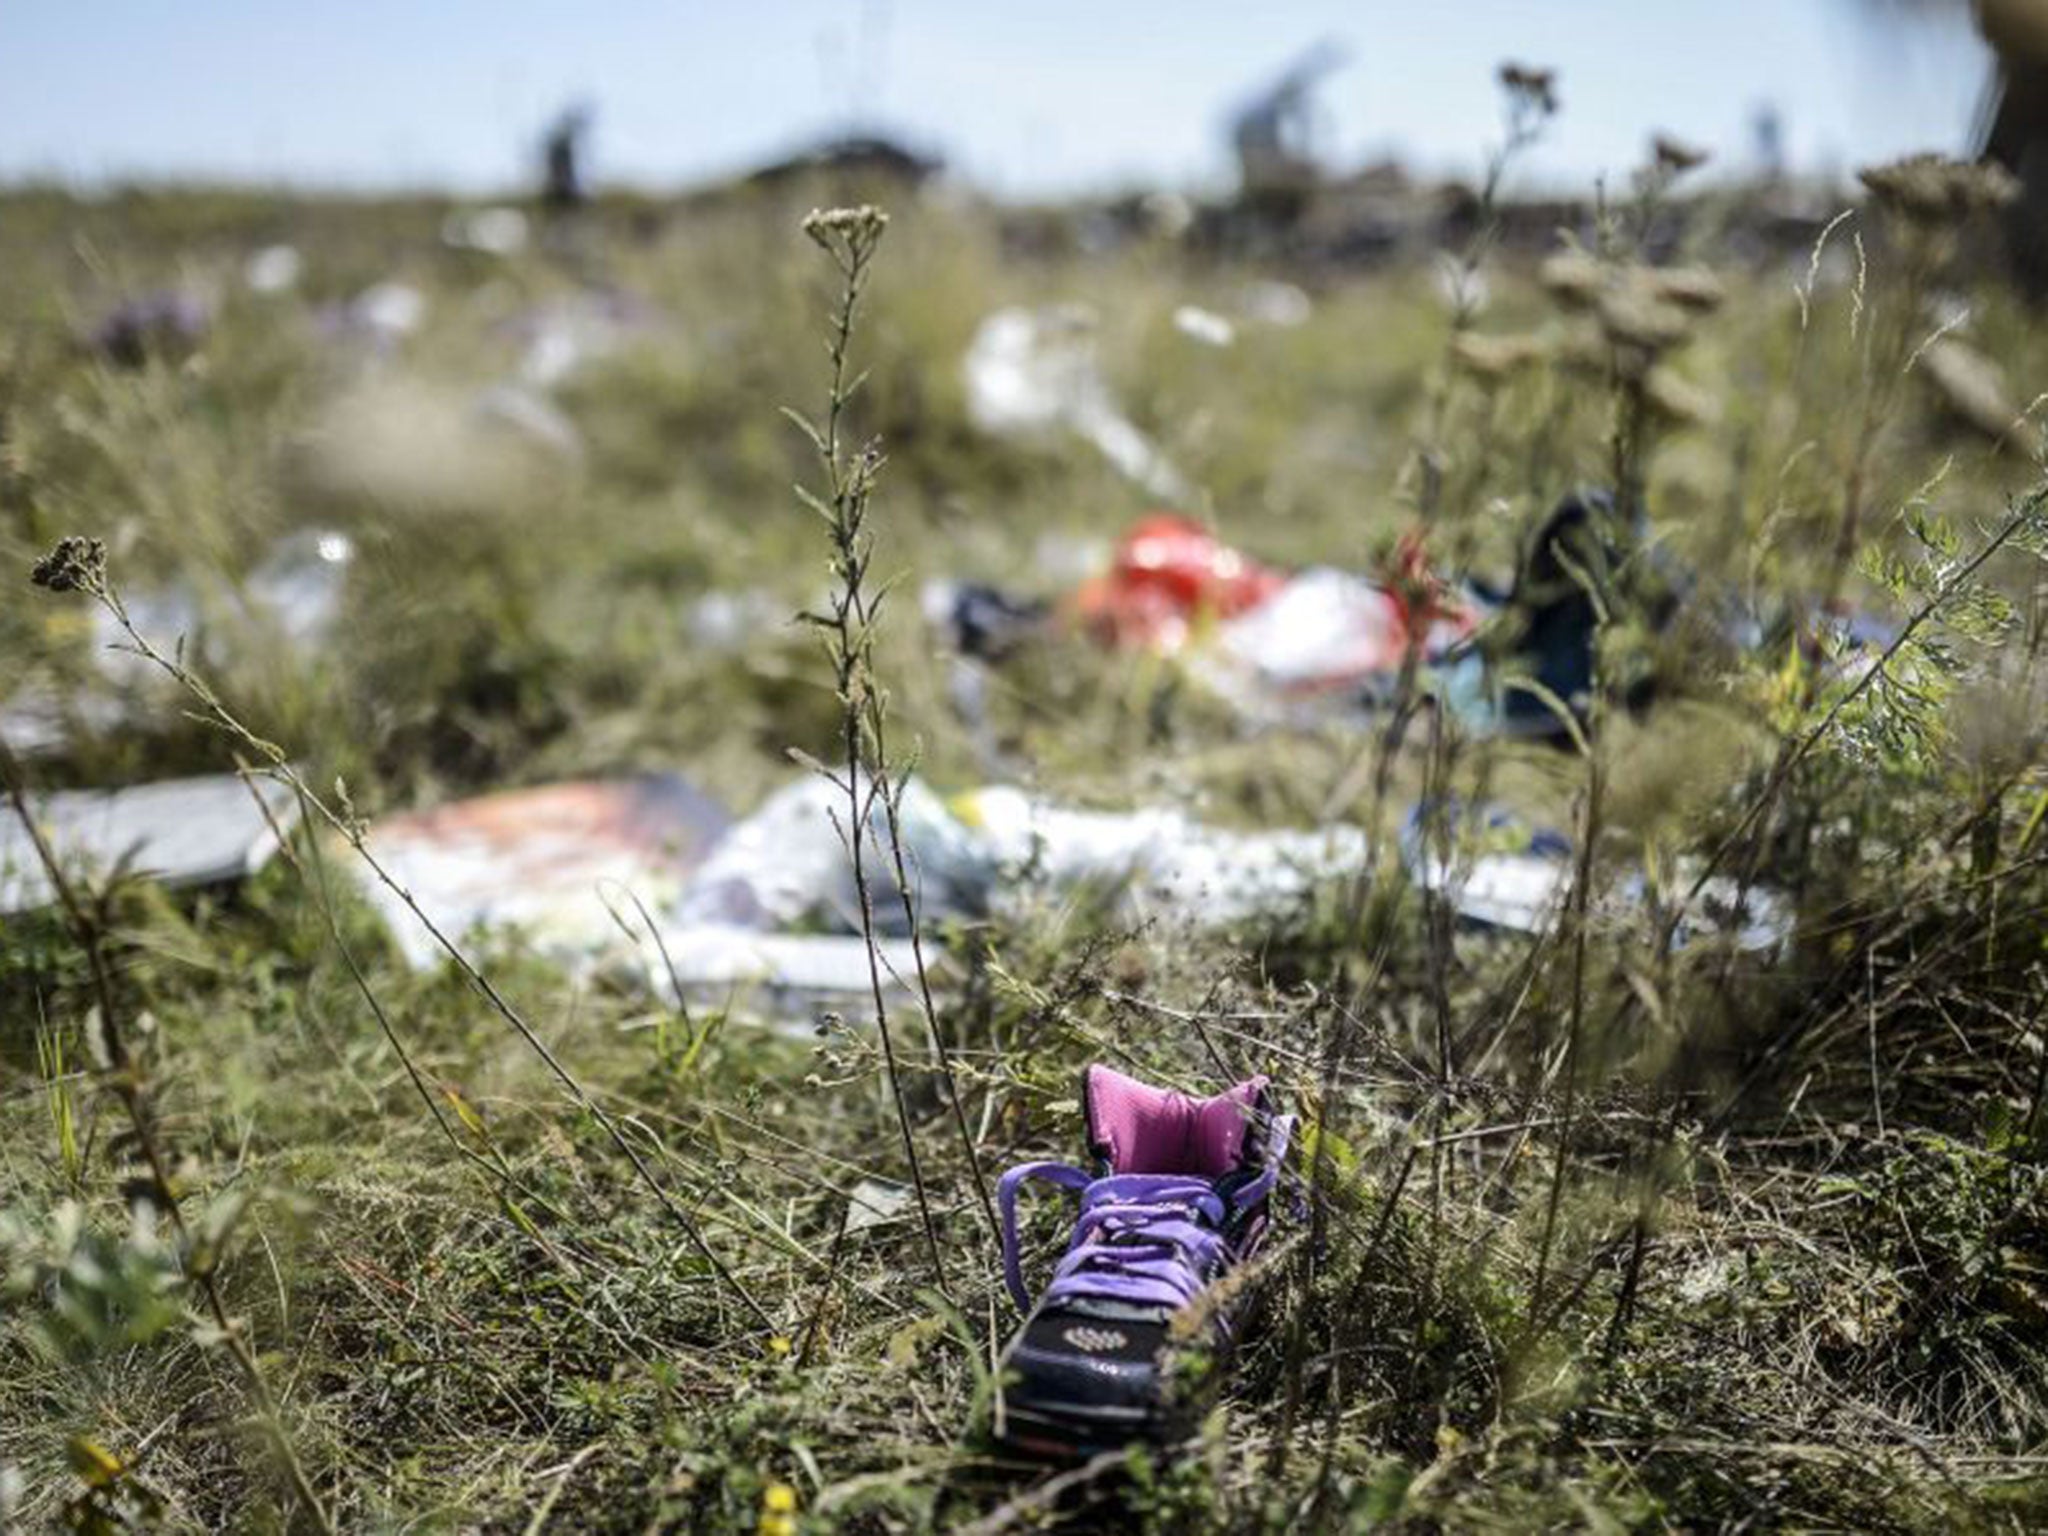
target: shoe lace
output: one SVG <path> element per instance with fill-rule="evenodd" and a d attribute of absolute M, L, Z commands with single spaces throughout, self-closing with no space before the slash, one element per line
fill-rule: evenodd
<path fill-rule="evenodd" d="M 1275 1185 L 1292 1127 L 1292 1116 L 1275 1118 L 1263 1167 L 1239 1187 L 1227 1190 L 1213 1180 L 1186 1174 L 1128 1174 L 1097 1177 L 1080 1168 L 1056 1161 L 1031 1162 L 1008 1169 L 998 1184 L 1005 1277 L 1020 1310 L 1030 1310 L 1031 1299 L 1022 1277 L 1016 1210 L 1019 1188 L 1035 1179 L 1080 1194 L 1080 1210 L 1071 1239 L 1043 1294 L 1046 1301 L 1086 1298 L 1174 1308 L 1185 1306 L 1223 1269 L 1249 1251 L 1262 1231 L 1263 1219 L 1244 1230 L 1235 1245 L 1224 1229 L 1231 1215 L 1256 1211 Z"/>

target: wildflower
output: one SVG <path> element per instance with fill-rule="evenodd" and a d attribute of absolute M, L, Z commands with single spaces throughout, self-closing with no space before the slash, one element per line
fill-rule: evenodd
<path fill-rule="evenodd" d="M 107 556 L 103 540 L 67 535 L 32 568 L 31 580 L 35 585 L 57 593 L 76 591 L 97 593 L 105 589 Z"/>
<path fill-rule="evenodd" d="M 1920 154 L 1859 172 L 1859 179 L 1879 203 L 1914 224 L 1937 227 L 1957 223 L 1978 212 L 2005 206 L 2017 196 L 2018 184 L 2010 174 L 1997 165 L 1959 162 L 1937 154 Z"/>
<path fill-rule="evenodd" d="M 796 1490 L 787 1483 L 775 1481 L 769 1483 L 763 1492 L 761 1513 L 756 1528 L 758 1536 L 794 1536 L 798 1528 L 796 1517 L 798 1502 Z"/>
<path fill-rule="evenodd" d="M 767 1343 L 768 1352 L 777 1359 L 786 1358 L 791 1352 L 793 1346 L 791 1340 L 788 1336 L 779 1334 L 771 1337 Z"/>

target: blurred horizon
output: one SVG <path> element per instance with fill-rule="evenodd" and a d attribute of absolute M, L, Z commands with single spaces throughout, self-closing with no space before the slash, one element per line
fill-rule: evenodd
<path fill-rule="evenodd" d="M 427 9 L 373 0 L 344 12 L 304 13 L 231 0 L 194 12 L 127 0 L 85 8 L 31 3 L 0 12 L 0 50 L 14 78 L 0 101 L 0 183 L 56 182 L 86 189 L 133 183 L 241 184 L 348 193 L 428 191 L 487 196 L 530 186 L 538 137 L 557 111 L 580 102 L 595 112 L 588 167 L 594 184 L 662 189 L 716 182 L 839 134 L 880 133 L 942 158 L 958 178 L 1000 197 L 1051 198 L 1153 186 L 1204 192 L 1231 184 L 1228 117 L 1307 49 L 1328 38 L 1348 54 L 1315 95 L 1313 144 L 1333 171 L 1394 159 L 1420 176 L 1471 175 L 1500 131 L 1494 67 L 1508 57 L 1559 71 L 1562 113 L 1517 171 L 1518 188 L 1577 191 L 1626 178 L 1652 132 L 1665 131 L 1710 150 L 1720 177 L 1759 169 L 1755 119 L 1766 108 L 1778 115 L 1786 170 L 1824 178 L 1920 148 L 1963 152 L 1989 74 L 1988 56 L 1963 6 L 1920 8 L 1888 0 L 1671 0 L 1653 7 L 1594 0 L 1563 6 L 1475 0 L 1447 27 L 1442 7 L 1301 0 L 1249 12 L 1220 4 L 1094 6 L 1051 0 L 1023 14 L 913 0 L 792 0 L 756 7 L 452 3 Z"/>

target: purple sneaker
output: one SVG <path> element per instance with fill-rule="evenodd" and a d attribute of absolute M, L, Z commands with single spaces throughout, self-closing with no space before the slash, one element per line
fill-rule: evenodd
<path fill-rule="evenodd" d="M 1084 1074 L 1083 1099 L 1094 1172 L 1057 1162 L 1028 1163 L 1008 1170 L 999 1184 L 1006 1279 L 1027 1320 L 1004 1354 L 996 1420 L 998 1438 L 1015 1449 L 1046 1457 L 1081 1457 L 1139 1440 L 1167 1439 L 1185 1426 L 1188 1415 L 1167 1390 L 1167 1354 L 1177 1344 L 1224 1345 L 1230 1340 L 1233 1307 L 1219 1305 L 1184 1338 L 1174 1338 L 1176 1316 L 1201 1302 L 1208 1289 L 1257 1250 L 1267 1228 L 1269 1203 L 1295 1120 L 1270 1112 L 1267 1078 L 1256 1077 L 1209 1099 L 1194 1099 L 1094 1066 Z M 1067 1249 L 1034 1309 L 1021 1277 L 1016 1226 L 1017 1189 L 1026 1179 L 1042 1179 L 1080 1194 L 1080 1214 Z"/>

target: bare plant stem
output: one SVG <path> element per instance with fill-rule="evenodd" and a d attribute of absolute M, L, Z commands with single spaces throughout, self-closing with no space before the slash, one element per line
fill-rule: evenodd
<path fill-rule="evenodd" d="M 229 1314 L 215 1274 L 216 1255 L 196 1244 L 188 1227 L 157 1124 L 147 1077 L 128 1049 L 120 1005 L 103 942 L 103 919 L 87 908 L 29 806 L 24 775 L 11 748 L 0 741 L 0 777 L 75 938 L 86 954 L 98 1015 L 98 1036 L 104 1081 L 124 1108 L 149 1174 L 150 1196 L 169 1222 L 183 1256 L 187 1276 L 198 1291 L 215 1332 L 241 1374 L 263 1430 L 301 1508 L 322 1533 L 333 1533 L 335 1526 L 284 1429 L 275 1400 L 242 1328 Z"/>
<path fill-rule="evenodd" d="M 825 423 L 821 430 L 794 416 L 816 447 L 826 479 L 826 497 L 802 496 L 826 523 L 836 584 L 825 613 L 810 618 L 824 634 L 841 706 L 840 764 L 825 775 L 846 797 L 846 823 L 840 829 L 851 863 L 861 934 L 867 950 L 870 991 L 888 1082 L 935 1282 L 943 1296 L 950 1292 L 902 1078 L 886 994 L 867 855 L 876 804 L 881 802 L 896 870 L 905 870 L 896 800 L 900 795 L 873 725 L 886 705 L 874 672 L 875 615 L 886 592 L 869 597 L 865 588 L 874 549 L 865 518 L 883 460 L 874 443 L 848 455 L 840 442 L 845 410 L 862 379 L 849 376 L 849 356 L 859 303 L 887 217 L 871 207 L 811 215 L 805 231 L 833 260 L 843 281 L 826 343 L 832 371 Z M 920 945 L 915 951 L 926 1008 L 930 1008 Z M 957 1122 L 974 1160 L 964 1112 Z M 948 1067 L 947 1084 L 956 1112 L 960 1109 Z M 942 1051 L 934 1018 L 932 1034 L 936 1050 Z"/>
<path fill-rule="evenodd" d="M 898 777 L 883 796 L 887 819 L 887 849 L 910 937 L 919 998 L 941 1083 L 948 1098 L 974 1187 L 994 1244 L 1001 1246 L 1001 1226 L 979 1157 L 974 1133 L 968 1123 L 950 1053 L 934 1003 L 906 855 L 901 819 L 901 801 L 906 780 Z M 871 722 L 878 758 L 887 761 L 882 721 L 878 718 Z"/>
<path fill-rule="evenodd" d="M 1597 748 L 1591 759 L 1569 910 L 1572 924 L 1572 993 L 1562 1054 L 1563 1096 L 1552 1180 L 1548 1194 L 1531 1292 L 1530 1315 L 1532 1329 L 1541 1315 L 1574 1130 L 1585 1010 L 1585 978 L 1589 897 L 1592 879 L 1593 847 L 1599 833 L 1603 775 Z"/>

